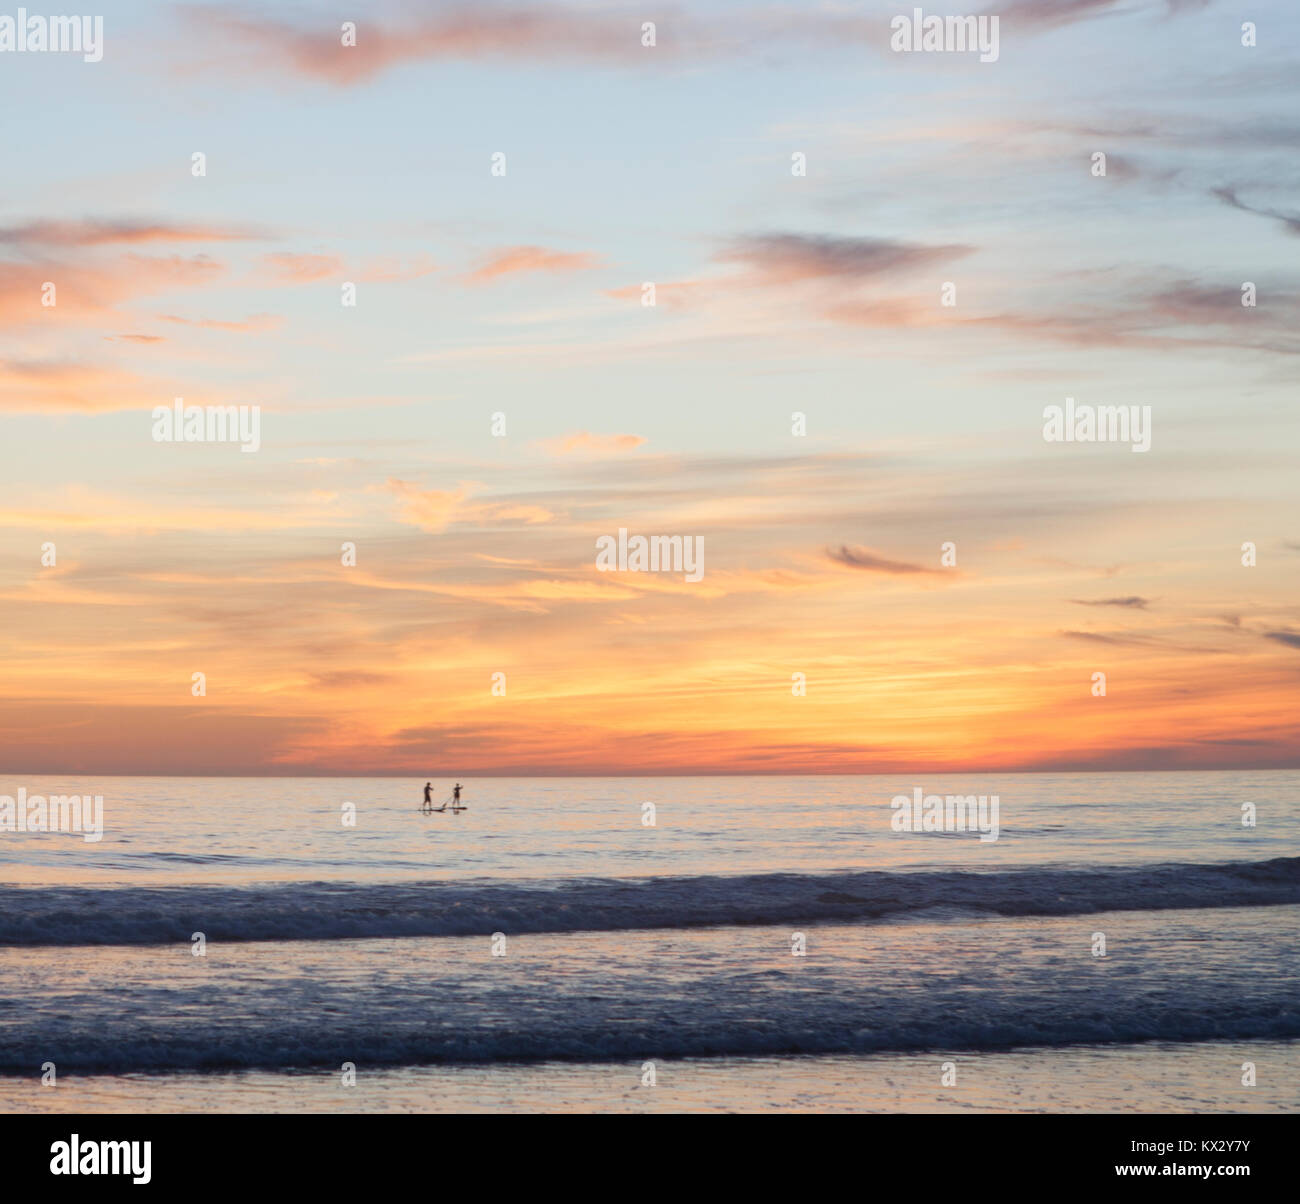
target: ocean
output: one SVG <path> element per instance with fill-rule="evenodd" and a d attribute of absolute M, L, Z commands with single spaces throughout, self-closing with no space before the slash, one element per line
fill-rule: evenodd
<path fill-rule="evenodd" d="M 323 778 L 6 777 L 0 795 L 102 794 L 103 839 L 65 832 L 0 832 L 0 1111 L 1019 1111 L 1250 1112 L 1300 1109 L 1300 773 L 1268 772 L 780 777 L 465 779 L 465 812 L 420 813 L 422 780 Z M 894 831 L 891 798 L 923 793 L 998 796 L 998 834 Z M 435 805 L 451 791 L 439 778 Z"/>

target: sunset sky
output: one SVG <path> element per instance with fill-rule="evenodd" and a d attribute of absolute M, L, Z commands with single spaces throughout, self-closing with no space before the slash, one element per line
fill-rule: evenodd
<path fill-rule="evenodd" d="M 1300 8 L 1275 0 L 1010 0 L 1000 5 L 1000 57 L 889 51 L 891 1 L 831 5 L 106 5 L 102 63 L 59 54 L 0 54 L 0 423 L 0 767 L 12 772 L 484 774 L 1300 767 Z M 261 447 L 154 442 L 152 410 L 175 399 L 261 406 Z M 1069 397 L 1084 405 L 1150 405 L 1153 445 L 1046 443 L 1042 410 Z M 705 576 L 596 571 L 596 538 L 619 531 L 703 537 Z M 357 46 L 339 45 L 345 20 L 358 21 Z"/>

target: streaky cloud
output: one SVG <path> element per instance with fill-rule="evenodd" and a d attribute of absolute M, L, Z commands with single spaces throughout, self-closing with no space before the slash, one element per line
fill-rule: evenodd
<path fill-rule="evenodd" d="M 1149 599 L 1134 595 L 1134 596 L 1119 597 L 1093 600 L 1071 599 L 1074 604 L 1097 607 L 1102 606 L 1141 609 L 1148 609 Z"/>
<path fill-rule="evenodd" d="M 929 246 L 886 239 L 777 232 L 745 236 L 735 239 L 714 257 L 719 262 L 740 264 L 752 268 L 769 282 L 786 283 L 808 280 L 860 281 L 960 258 L 973 252 L 973 247 L 958 244 Z"/>
<path fill-rule="evenodd" d="M 142 221 L 85 219 L 81 221 L 63 221 L 45 220 L 0 227 L 0 243 L 22 246 L 70 247 L 89 247 L 119 244 L 249 241 L 267 238 L 266 233 L 251 229 L 228 228 L 219 226 L 189 225 Z"/>
<path fill-rule="evenodd" d="M 1279 210 L 1249 205 L 1240 199 L 1235 188 L 1228 186 L 1212 189 L 1212 194 L 1231 207 L 1247 213 L 1278 221 L 1288 233 L 1294 236 L 1300 236 L 1300 214 L 1288 213 Z"/>
<path fill-rule="evenodd" d="M 948 570 L 933 569 L 909 562 L 891 559 L 880 555 L 869 549 L 858 546 L 840 545 L 839 548 L 827 548 L 827 555 L 832 561 L 854 569 L 883 573 L 889 575 L 929 575 L 944 572 Z"/>

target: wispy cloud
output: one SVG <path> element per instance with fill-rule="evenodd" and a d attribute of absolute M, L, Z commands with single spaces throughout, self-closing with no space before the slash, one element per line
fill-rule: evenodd
<path fill-rule="evenodd" d="M 1277 221 L 1292 235 L 1300 236 L 1300 214 L 1284 212 L 1280 210 L 1249 205 L 1239 198 L 1235 188 L 1226 186 L 1213 189 L 1213 194 L 1226 204 L 1241 211 Z"/>
<path fill-rule="evenodd" d="M 182 10 L 182 18 L 201 31 L 201 58 L 231 71 L 302 78 L 339 87 L 355 87 L 408 64 L 445 61 L 599 65 L 651 69 L 665 60 L 693 62 L 750 56 L 765 50 L 787 53 L 794 49 L 843 54 L 889 53 L 890 12 L 861 14 L 847 9 L 756 4 L 711 19 L 677 10 L 649 15 L 630 7 L 579 7 L 556 3 L 469 3 L 464 0 L 445 0 L 432 11 L 412 17 L 379 7 L 359 23 L 355 44 L 345 45 L 338 25 L 307 24 L 270 16 L 249 6 L 191 5 Z M 1004 24 L 1034 35 L 1114 11 L 1121 0 L 1015 0 L 996 9 Z M 643 44 L 643 23 L 657 16 L 654 46 Z"/>
<path fill-rule="evenodd" d="M 80 221 L 37 221 L 0 228 L 0 244 L 65 248 L 95 247 L 118 244 L 178 243 L 243 241 L 265 238 L 266 234 L 255 230 L 211 225 L 192 225 L 134 220 L 85 219 Z"/>
<path fill-rule="evenodd" d="M 1116 11 L 1120 4 L 1120 0 L 1012 0 L 997 6 L 992 12 L 1000 16 L 1003 28 L 1020 28 L 1037 31 L 1059 28 L 1083 20 Z"/>
<path fill-rule="evenodd" d="M 617 13 L 600 13 L 558 5 L 542 7 L 451 2 L 409 21 L 368 12 L 369 19 L 361 23 L 354 46 L 344 45 L 337 23 L 311 26 L 291 23 L 252 9 L 199 4 L 185 10 L 184 18 L 200 27 L 208 41 L 249 51 L 239 60 L 242 70 L 253 64 L 265 70 L 276 69 L 337 86 L 358 86 L 395 67 L 417 62 L 486 60 L 631 63 L 647 52 L 641 44 L 641 18 Z"/>
<path fill-rule="evenodd" d="M 14 323 L 48 323 L 54 308 L 62 321 L 75 320 L 87 323 L 98 321 L 116 326 L 124 320 L 116 308 L 131 299 L 211 284 L 225 272 L 225 265 L 205 254 L 153 256 L 130 252 L 106 262 L 81 262 L 79 258 L 70 264 L 0 262 L 0 319 Z M 57 305 L 48 309 L 41 304 L 47 282 L 55 284 Z"/>
<path fill-rule="evenodd" d="M 401 513 L 403 520 L 430 532 L 441 532 L 455 523 L 482 525 L 531 525 L 549 522 L 555 515 L 544 506 L 510 500 L 471 502 L 471 489 L 465 486 L 452 490 L 426 490 L 411 482 L 391 477 L 387 482 L 387 489 L 402 501 Z"/>
<path fill-rule="evenodd" d="M 826 553 L 830 560 L 853 569 L 875 572 L 891 575 L 935 574 L 952 571 L 926 567 L 915 563 L 892 559 L 860 546 L 841 545 L 837 548 L 829 548 Z"/>
<path fill-rule="evenodd" d="M 274 252 L 263 256 L 263 262 L 271 278 L 280 283 L 295 284 L 309 283 L 339 274 L 343 268 L 343 261 L 335 255 L 310 253 Z"/>
<path fill-rule="evenodd" d="M 1094 607 L 1114 607 L 1138 609 L 1147 609 L 1149 605 L 1149 600 L 1140 596 L 1131 596 L 1092 600 L 1070 599 L 1075 604 Z"/>
<path fill-rule="evenodd" d="M 371 261 L 364 265 L 357 274 L 357 280 L 369 283 L 390 283 L 407 281 L 427 276 L 438 270 L 438 266 L 428 255 L 419 255 L 407 262 L 391 257 L 383 258 Z"/>
<path fill-rule="evenodd" d="M 596 434 L 584 430 L 550 440 L 543 441 L 543 446 L 553 454 L 562 455 L 577 453 L 604 454 L 631 451 L 647 443 L 646 437 L 633 434 Z"/>
<path fill-rule="evenodd" d="M 168 399 L 183 391 L 175 382 L 153 380 L 121 368 L 72 360 L 0 360 L 0 410 L 33 413 L 56 411 L 105 412 L 139 409 L 147 416 L 147 398 Z M 195 390 L 191 389 L 187 395 L 196 401 Z"/>
<path fill-rule="evenodd" d="M 1073 630 L 1065 630 L 1060 634 L 1069 639 L 1118 646 L 1152 646 L 1156 641 L 1140 637 Z"/>
<path fill-rule="evenodd" d="M 491 255 L 484 264 L 466 277 L 468 283 L 481 284 L 519 273 L 552 272 L 570 272 L 590 269 L 600 266 L 601 259 L 592 253 L 558 251 L 539 246 L 514 246 L 499 250 Z"/>
<path fill-rule="evenodd" d="M 253 314 L 245 320 L 191 319 L 173 315 L 159 315 L 159 321 L 202 329 L 207 329 L 238 333 L 267 333 L 282 327 L 284 320 L 282 316 L 268 313 Z"/>
<path fill-rule="evenodd" d="M 740 264 L 751 269 L 767 283 L 784 284 L 812 280 L 859 282 L 952 260 L 971 253 L 974 248 L 961 245 L 926 246 L 885 239 L 789 233 L 768 233 L 741 237 L 733 240 L 714 257 L 720 262 Z"/>

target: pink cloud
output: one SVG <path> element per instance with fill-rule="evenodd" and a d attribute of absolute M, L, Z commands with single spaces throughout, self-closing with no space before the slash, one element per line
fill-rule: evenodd
<path fill-rule="evenodd" d="M 16 244 L 21 246 L 86 247 L 120 244 L 231 241 L 258 239 L 266 236 L 254 231 L 199 225 L 179 225 L 159 222 L 87 220 L 79 221 L 38 221 L 0 228 L 0 243 Z"/>
<path fill-rule="evenodd" d="M 223 43 L 240 49 L 240 67 L 248 66 L 251 57 L 261 67 L 343 86 L 361 84 L 396 66 L 419 61 L 478 60 L 487 58 L 628 61 L 653 53 L 641 45 L 641 18 L 634 15 L 609 15 L 555 6 L 542 9 L 461 4 L 446 5 L 401 27 L 372 20 L 360 21 L 354 46 L 344 45 L 339 24 L 321 24 L 310 29 L 265 17 L 254 10 L 235 11 L 210 4 L 187 9 L 186 18 L 201 25 L 209 45 Z"/>
<path fill-rule="evenodd" d="M 481 267 L 467 277 L 468 282 L 476 284 L 486 283 L 507 275 L 529 272 L 564 272 L 586 270 L 600 266 L 600 258 L 588 253 L 562 252 L 536 246 L 515 246 L 499 250 Z"/>
<path fill-rule="evenodd" d="M 313 282 L 339 273 L 343 267 L 343 261 L 336 256 L 320 254 L 277 252 L 265 255 L 262 260 L 276 281 L 281 283 L 296 284 Z"/>

